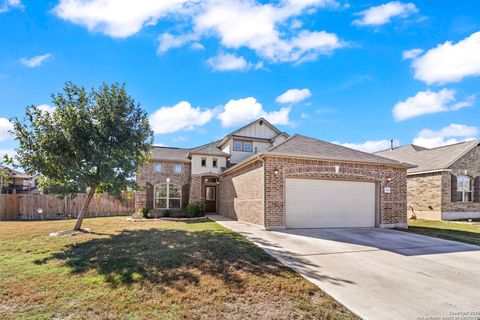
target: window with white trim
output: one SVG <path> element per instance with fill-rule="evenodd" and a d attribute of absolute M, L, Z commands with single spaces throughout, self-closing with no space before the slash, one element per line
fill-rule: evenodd
<path fill-rule="evenodd" d="M 201 159 L 201 165 L 202 167 L 206 167 L 207 165 L 207 158 L 203 157 Z"/>
<path fill-rule="evenodd" d="M 155 209 L 181 209 L 181 188 L 179 185 L 171 184 L 159 184 L 155 186 L 154 199 L 154 205 Z"/>
<path fill-rule="evenodd" d="M 467 176 L 458 176 L 457 179 L 457 201 L 468 202 L 474 201 L 473 200 L 473 180 L 471 177 Z"/>
<path fill-rule="evenodd" d="M 218 162 L 217 158 L 213 158 L 212 162 L 212 166 L 213 168 L 217 168 L 218 164 Z"/>
<path fill-rule="evenodd" d="M 252 141 L 238 140 L 234 140 L 233 143 L 233 150 L 235 151 L 239 151 L 252 152 L 253 150 L 253 143 Z"/>

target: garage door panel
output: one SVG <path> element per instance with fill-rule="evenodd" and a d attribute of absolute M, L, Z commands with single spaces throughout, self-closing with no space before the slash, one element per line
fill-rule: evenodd
<path fill-rule="evenodd" d="M 288 178 L 286 181 L 286 219 L 287 227 L 292 228 L 310 228 L 333 227 L 375 227 L 375 184 L 368 182 L 336 181 L 330 180 L 304 179 L 296 179 Z"/>

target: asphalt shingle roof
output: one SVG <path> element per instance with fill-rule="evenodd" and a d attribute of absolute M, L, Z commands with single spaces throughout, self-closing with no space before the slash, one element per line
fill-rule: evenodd
<path fill-rule="evenodd" d="M 309 157 L 330 160 L 347 161 L 369 163 L 406 166 L 409 166 L 398 161 L 387 158 L 369 153 L 356 150 L 328 142 L 296 134 L 286 140 L 280 144 L 269 149 L 265 153 L 303 157 Z"/>
<path fill-rule="evenodd" d="M 417 167 L 409 169 L 407 173 L 416 173 L 421 172 L 436 171 L 449 168 L 453 163 L 472 149 L 480 144 L 480 140 L 473 140 L 441 147 L 429 149 L 413 145 L 407 145 L 383 151 L 377 152 L 376 154 L 381 156 L 416 165 Z"/>
<path fill-rule="evenodd" d="M 191 149 L 174 148 L 168 147 L 162 147 L 154 146 L 152 149 L 152 160 L 159 160 L 182 161 L 189 161 L 188 156 L 188 155 L 191 150 Z"/>
<path fill-rule="evenodd" d="M 230 154 L 225 153 L 215 146 L 218 143 L 217 142 L 210 144 L 194 149 L 191 150 L 190 153 L 191 154 L 207 155 L 218 156 L 230 157 Z"/>

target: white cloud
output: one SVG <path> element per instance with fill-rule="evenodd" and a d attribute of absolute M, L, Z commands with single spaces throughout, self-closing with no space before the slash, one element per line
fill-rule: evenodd
<path fill-rule="evenodd" d="M 261 57 L 273 62 L 297 61 L 307 57 L 312 60 L 321 54 L 328 54 L 345 45 L 335 34 L 323 31 L 293 30 L 283 30 L 281 26 L 286 20 L 299 15 L 308 8 L 333 5 L 333 1 L 284 1 L 279 7 L 271 4 L 259 4 L 253 1 L 237 0 L 229 0 L 227 1 L 210 1 L 203 12 L 194 18 L 194 30 L 200 34 L 212 34 L 218 36 L 222 45 L 227 48 L 234 49 L 245 47 L 253 50 Z"/>
<path fill-rule="evenodd" d="M 459 124 L 450 124 L 450 125 L 439 130 L 435 131 L 429 129 L 425 129 L 421 130 L 413 140 L 413 144 L 421 146 L 428 148 L 432 148 L 470 140 L 475 139 L 475 136 L 479 134 L 480 130 L 476 127 Z"/>
<path fill-rule="evenodd" d="M 95 31 L 100 32 L 112 37 L 122 38 L 134 35 L 147 25 L 155 25 L 159 19 L 169 14 L 178 13 L 184 10 L 184 6 L 189 0 L 164 0 L 160 1 L 142 0 L 61 0 L 53 10 L 56 15 L 65 20 L 84 26 L 90 31 Z"/>
<path fill-rule="evenodd" d="M 309 89 L 305 88 L 303 89 L 292 89 L 288 90 L 276 98 L 276 102 L 283 104 L 286 104 L 299 102 L 306 99 L 311 96 L 311 93 Z"/>
<path fill-rule="evenodd" d="M 419 11 L 413 3 L 403 3 L 399 1 L 393 1 L 381 5 L 372 7 L 357 14 L 362 17 L 353 21 L 353 24 L 361 26 L 376 26 L 385 24 L 390 22 L 393 17 L 399 17 L 403 18 L 407 17 L 412 14 Z"/>
<path fill-rule="evenodd" d="M 403 51 L 402 55 L 402 59 L 405 60 L 414 59 L 418 57 L 418 56 L 424 52 L 424 50 L 422 49 L 417 48 L 415 49 L 407 50 Z"/>
<path fill-rule="evenodd" d="M 20 63 L 30 68 L 32 68 L 40 66 L 44 62 L 51 57 L 51 54 L 48 53 L 46 54 L 35 56 L 31 58 L 27 58 L 23 57 L 20 59 Z"/>
<path fill-rule="evenodd" d="M 56 108 L 46 104 L 42 104 L 37 106 L 38 109 L 44 112 L 53 113 L 56 109 Z"/>
<path fill-rule="evenodd" d="M 173 48 L 176 48 L 181 47 L 187 43 L 192 41 L 196 39 L 196 36 L 192 35 L 188 35 L 176 36 L 169 33 L 165 33 L 159 36 L 159 43 L 160 43 L 156 51 L 160 54 L 164 53 Z"/>
<path fill-rule="evenodd" d="M 249 68 L 252 65 L 246 61 L 243 56 L 237 56 L 233 54 L 220 54 L 207 60 L 208 65 L 215 71 L 225 71 L 244 70 Z"/>
<path fill-rule="evenodd" d="M 455 111 L 462 108 L 471 106 L 474 102 L 475 96 L 471 96 L 465 100 L 452 104 L 456 100 L 455 95 L 455 90 L 449 89 L 443 89 L 437 92 L 428 90 L 418 92 L 415 96 L 407 98 L 405 101 L 398 102 L 394 107 L 392 111 L 395 120 L 400 121 L 426 114 L 439 113 L 437 112 Z"/>
<path fill-rule="evenodd" d="M 9 11 L 14 8 L 21 9 L 25 8 L 24 7 L 20 0 L 5 0 L 2 2 L 4 3 L 0 5 L 0 13 L 4 13 Z"/>
<path fill-rule="evenodd" d="M 204 45 L 198 42 L 195 42 L 190 45 L 190 47 L 191 49 L 196 50 L 205 50 L 205 49 Z"/>
<path fill-rule="evenodd" d="M 480 76 L 480 32 L 476 32 L 468 37 L 456 43 L 450 41 L 440 44 L 436 47 L 429 50 L 424 54 L 418 57 L 413 61 L 412 66 L 414 70 L 414 77 L 429 84 L 437 83 L 441 84 L 451 82 L 457 82 L 468 76 Z"/>
<path fill-rule="evenodd" d="M 177 36 L 168 32 L 160 36 L 159 54 L 198 40 L 202 37 L 215 37 L 219 39 L 222 47 L 230 49 L 249 48 L 263 58 L 275 62 L 311 60 L 322 54 L 328 54 L 345 45 L 335 34 L 322 31 L 310 31 L 302 28 L 301 16 L 319 8 L 340 6 L 335 0 L 284 0 L 274 3 L 261 3 L 254 0 L 165 0 L 161 1 L 139 0 L 60 0 L 53 12 L 62 19 L 84 26 L 89 30 L 103 33 L 112 37 L 126 37 L 136 34 L 145 26 L 154 25 L 161 19 L 171 19 L 180 22 L 181 28 Z M 289 27 L 292 22 L 296 28 Z"/>
<path fill-rule="evenodd" d="M 11 140 L 13 138 L 9 131 L 12 130 L 13 130 L 13 125 L 10 121 L 9 119 L 4 118 L 0 118 L 0 142 L 3 141 Z"/>
<path fill-rule="evenodd" d="M 279 124 L 284 125 L 289 124 L 289 116 L 290 108 L 285 107 L 273 112 L 266 112 L 261 104 L 253 97 L 250 97 L 242 99 L 228 101 L 223 108 L 223 111 L 218 115 L 218 119 L 222 122 L 223 127 L 230 127 L 238 125 L 242 125 L 253 120 L 263 117 L 273 124 Z"/>
<path fill-rule="evenodd" d="M 340 145 L 350 148 L 366 152 L 370 152 L 370 153 L 388 149 L 391 147 L 391 141 L 389 140 L 383 139 L 385 140 L 369 140 L 362 143 L 341 143 L 337 141 L 332 142 Z M 399 141 L 395 140 L 393 145 L 399 145 Z"/>
<path fill-rule="evenodd" d="M 165 106 L 158 109 L 149 117 L 150 123 L 156 135 L 157 134 L 162 134 L 174 132 L 184 129 L 190 130 L 196 127 L 205 125 L 207 123 L 213 118 L 214 114 L 213 110 L 208 109 L 203 111 L 198 107 L 196 108 L 192 107 L 190 103 L 185 101 L 183 101 L 173 106 Z"/>

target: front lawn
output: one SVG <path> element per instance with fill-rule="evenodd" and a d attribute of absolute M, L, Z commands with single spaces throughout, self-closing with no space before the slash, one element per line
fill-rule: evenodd
<path fill-rule="evenodd" d="M 357 319 L 353 314 L 315 286 L 279 263 L 243 237 L 224 228 L 213 222 L 186 223 L 158 221 L 128 222 L 124 217 L 85 219 L 84 226 L 96 233 L 84 233 L 69 237 L 48 237 L 50 232 L 71 228 L 75 221 L 8 222 L 0 220 L 0 318 L 13 319 Z"/>
<path fill-rule="evenodd" d="M 409 232 L 451 240 L 477 245 L 480 245 L 480 224 L 463 223 L 442 221 L 422 220 L 408 220 L 408 232 Z"/>

